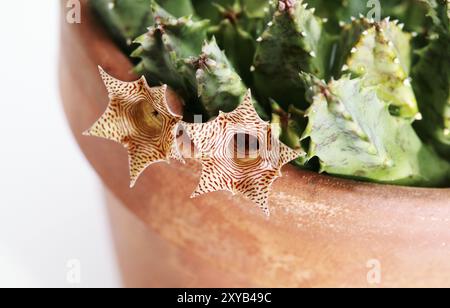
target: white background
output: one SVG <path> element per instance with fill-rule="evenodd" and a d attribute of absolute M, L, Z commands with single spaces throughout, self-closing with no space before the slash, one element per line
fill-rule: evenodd
<path fill-rule="evenodd" d="M 9 0 L 0 2 L 0 191 L 0 287 L 120 287 L 120 282 L 109 227 L 100 184 L 94 173 L 78 148 L 67 126 L 60 103 L 57 76 L 59 27 L 58 22 L 58 0 Z M 67 281 L 68 262 L 75 258 L 81 263 L 81 284 L 75 286 Z"/>

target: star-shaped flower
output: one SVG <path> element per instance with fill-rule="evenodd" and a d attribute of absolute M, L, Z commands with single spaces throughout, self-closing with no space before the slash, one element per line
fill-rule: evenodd
<path fill-rule="evenodd" d="M 100 66 L 100 73 L 108 91 L 110 102 L 105 112 L 97 122 L 89 130 L 84 133 L 86 135 L 100 137 L 120 143 L 128 150 L 131 181 L 131 187 L 133 187 L 141 173 L 150 165 L 157 162 L 168 162 L 171 158 L 184 161 L 177 148 L 176 137 L 178 125 L 182 118 L 171 111 L 167 104 L 166 98 L 167 86 L 150 88 L 144 76 L 135 82 L 124 82 L 116 79 L 106 73 Z"/>
<path fill-rule="evenodd" d="M 234 194 L 240 193 L 257 204 L 269 216 L 268 202 L 270 187 L 277 178 L 281 176 L 281 169 L 284 165 L 300 156 L 300 154 L 283 144 L 275 137 L 270 124 L 259 117 L 253 105 L 250 90 L 243 102 L 237 109 L 230 113 L 221 112 L 215 120 L 202 124 L 196 124 L 182 123 L 185 129 L 200 153 L 200 159 L 203 167 L 200 182 L 192 197 L 216 191 L 229 191 Z"/>

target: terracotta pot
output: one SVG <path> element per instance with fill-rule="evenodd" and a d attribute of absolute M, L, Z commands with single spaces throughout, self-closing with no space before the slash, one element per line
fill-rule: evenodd
<path fill-rule="evenodd" d="M 98 73 L 97 65 L 101 65 L 109 73 L 124 80 L 137 79 L 130 73 L 131 63 L 115 46 L 83 4 L 82 24 L 67 24 L 64 17 L 62 22 L 60 76 L 62 97 L 68 120 L 79 145 L 105 185 L 117 249 L 125 285 L 132 287 L 355 287 L 377 286 L 388 287 L 450 286 L 450 189 L 421 189 L 370 184 L 334 178 L 288 167 L 284 168 L 284 177 L 275 183 L 271 199 L 272 216 L 268 220 L 250 201 L 219 192 L 195 199 L 188 199 L 199 180 L 200 166 L 191 160 L 185 166 L 177 163 L 154 165 L 145 172 L 134 189 L 129 189 L 129 181 L 126 152 L 121 146 L 111 142 L 82 136 L 82 132 L 89 127 L 103 112 L 108 102 L 107 94 Z"/>

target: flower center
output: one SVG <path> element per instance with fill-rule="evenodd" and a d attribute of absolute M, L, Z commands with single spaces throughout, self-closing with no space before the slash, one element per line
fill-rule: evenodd
<path fill-rule="evenodd" d="M 258 137 L 250 134 L 244 133 L 236 133 L 233 138 L 230 142 L 231 151 L 234 160 L 238 162 L 246 162 L 255 160 L 259 158 L 260 143 Z"/>

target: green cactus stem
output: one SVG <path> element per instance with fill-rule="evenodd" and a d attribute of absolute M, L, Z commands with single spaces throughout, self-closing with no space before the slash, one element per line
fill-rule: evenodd
<path fill-rule="evenodd" d="M 252 1 L 244 0 L 191 0 L 195 9 L 196 14 L 201 18 L 210 20 L 212 24 L 217 24 L 221 22 L 224 18 L 223 13 L 217 10 L 217 6 L 227 9 L 227 10 L 232 9 L 231 13 L 235 12 L 239 14 L 244 11 L 248 18 L 263 18 L 267 15 L 269 6 L 271 1 L 267 0 L 250 0 Z M 237 16 L 235 17 L 239 18 L 242 16 Z"/>
<path fill-rule="evenodd" d="M 426 16 L 427 11 L 427 7 L 423 0 L 398 0 L 394 1 L 390 1 L 387 6 L 382 4 L 383 12 L 382 10 L 384 16 L 389 16 L 393 19 L 398 19 L 400 22 L 405 24 L 405 30 L 412 32 L 423 33 L 430 24 L 428 19 Z"/>
<path fill-rule="evenodd" d="M 228 7 L 233 6 L 236 0 L 217 0 L 213 1 L 209 0 L 191 0 L 195 10 L 196 15 L 203 19 L 208 19 L 212 24 L 216 24 L 221 23 L 222 17 L 219 11 L 215 6 L 218 5 L 222 7 Z"/>
<path fill-rule="evenodd" d="M 420 109 L 423 115 L 423 121 L 417 122 L 416 127 L 424 140 L 430 140 L 440 154 L 449 161 L 450 159 L 450 31 L 448 31 L 449 19 L 447 12 L 450 12 L 444 3 L 440 8 L 437 3 L 430 7 L 430 14 L 433 18 L 436 26 L 430 35 L 429 44 L 417 53 L 419 59 L 417 63 L 413 68 L 413 84 L 418 100 Z"/>
<path fill-rule="evenodd" d="M 93 7 L 94 11 L 98 14 L 118 43 L 123 49 L 129 51 L 135 38 L 145 32 L 147 28 L 153 24 L 153 16 L 150 7 L 152 0 L 131 1 L 127 0 L 92 0 L 88 3 Z"/>
<path fill-rule="evenodd" d="M 365 15 L 369 10 L 368 6 L 367 1 L 355 0 L 332 0 L 334 1 L 326 0 L 306 0 L 305 2 L 312 8 L 316 9 L 317 15 L 328 20 L 330 27 L 327 29 L 335 33 L 339 31 L 339 23 L 345 22 L 349 22 L 353 16 L 358 16 L 361 14 Z"/>
<path fill-rule="evenodd" d="M 450 33 L 450 25 L 449 21 L 450 17 L 450 1 L 446 0 L 421 0 L 424 4 L 426 8 L 427 13 L 427 17 L 429 17 L 434 27 L 433 31 L 436 31 L 442 33 Z"/>
<path fill-rule="evenodd" d="M 274 100 L 271 101 L 272 113 L 272 117 L 271 124 L 279 138 L 286 145 L 295 150 L 303 153 L 304 154 L 293 163 L 303 168 L 307 162 L 306 156 L 306 152 L 303 151 L 303 146 L 301 142 L 301 137 L 307 123 L 304 112 L 291 105 L 288 111 L 284 111 Z"/>
<path fill-rule="evenodd" d="M 214 21 L 214 25 L 210 29 L 210 35 L 216 38 L 220 48 L 227 50 L 227 56 L 230 61 L 244 81 L 248 86 L 252 86 L 252 75 L 250 69 L 251 68 L 256 47 L 256 39 L 261 34 L 265 27 L 265 22 L 268 18 L 270 10 L 270 6 L 268 0 L 262 0 L 246 1 L 242 0 L 208 1 L 200 1 L 194 3 L 200 3 L 200 14 L 204 17 L 210 18 Z"/>
<path fill-rule="evenodd" d="M 227 7 L 227 8 L 216 5 L 213 9 L 218 10 L 223 19 L 215 26 L 211 27 L 210 32 L 217 40 L 221 48 L 227 50 L 227 55 L 232 64 L 236 69 L 247 85 L 252 85 L 252 75 L 250 71 L 256 46 L 255 40 L 250 33 L 245 30 L 242 23 L 243 14 L 244 14 L 238 2 L 232 7 Z"/>
<path fill-rule="evenodd" d="M 301 71 L 314 74 L 319 78 L 325 78 L 329 69 L 330 60 L 329 53 L 330 41 L 328 36 L 323 29 L 323 21 L 314 15 L 314 11 L 310 9 L 300 0 L 280 0 L 273 18 L 260 38 L 257 39 L 257 47 L 253 65 L 255 85 L 258 94 L 263 97 L 275 99 L 285 110 L 291 105 L 302 108 L 306 107 L 306 103 L 303 98 L 304 94 L 304 88 L 298 76 Z"/>
<path fill-rule="evenodd" d="M 450 164 L 442 160 L 431 150 L 421 142 L 409 122 L 398 117 L 393 117 L 388 110 L 388 104 L 378 97 L 376 89 L 365 86 L 365 82 L 361 78 L 351 79 L 346 75 L 337 81 L 332 81 L 328 84 L 315 80 L 311 90 L 313 94 L 312 105 L 307 113 L 309 122 L 302 138 L 310 138 L 309 158 L 318 157 L 321 164 L 321 171 L 331 174 L 390 184 L 428 186 L 440 186 L 447 183 L 450 173 Z"/>
<path fill-rule="evenodd" d="M 121 47 L 129 53 L 132 49 L 132 44 L 135 38 L 147 31 L 147 28 L 153 25 L 154 21 L 151 7 L 154 0 L 91 0 L 89 3 L 100 17 Z M 194 11 L 190 0 L 158 0 L 157 2 L 170 13 L 177 17 L 193 15 Z"/>
<path fill-rule="evenodd" d="M 190 17 L 175 18 L 159 6 L 154 3 L 152 6 L 153 15 L 155 16 L 155 25 L 149 28 L 148 32 L 135 40 L 140 46 L 133 52 L 132 57 L 139 58 L 140 62 L 135 69 L 138 74 L 144 74 L 152 84 L 158 84 L 162 83 L 167 84 L 173 88 L 184 98 L 187 103 L 196 101 L 196 92 L 197 94 L 195 71 L 194 67 L 189 62 L 189 58 L 196 57 L 200 54 L 202 45 L 207 36 L 207 32 L 209 25 L 209 21 L 195 21 Z"/>
<path fill-rule="evenodd" d="M 194 8 L 193 8 L 191 0 L 157 0 L 156 2 L 169 13 L 176 17 L 182 17 L 194 15 Z"/>
<path fill-rule="evenodd" d="M 373 2 L 357 0 L 336 0 L 332 1 L 326 0 L 306 0 L 310 6 L 316 8 L 318 16 L 329 19 L 332 26 L 328 30 L 334 31 L 339 23 L 346 22 L 350 22 L 355 17 L 362 15 L 367 18 L 375 18 L 374 10 L 377 3 Z M 423 0 L 381 0 L 379 9 L 381 14 L 380 18 L 390 17 L 396 19 L 405 24 L 405 29 L 409 31 L 423 32 L 424 28 L 428 25 L 426 17 L 426 6 Z"/>
<path fill-rule="evenodd" d="M 233 67 L 225 55 L 220 49 L 214 37 L 211 41 L 205 43 L 202 49 L 202 52 L 199 58 L 195 59 L 194 64 L 197 70 L 196 73 L 198 93 L 201 102 L 209 117 L 214 117 L 218 115 L 219 111 L 230 112 L 234 110 L 240 103 L 246 95 L 247 89 L 240 77 L 235 71 Z"/>
<path fill-rule="evenodd" d="M 391 104 L 391 114 L 399 116 L 408 119 L 421 119 L 413 89 L 411 85 L 411 78 L 409 77 L 411 62 L 411 34 L 402 31 L 400 26 L 386 19 L 384 21 L 372 23 L 367 29 L 362 32 L 359 40 L 355 46 L 350 50 L 350 54 L 345 65 L 342 68 L 343 72 L 350 73 L 354 76 L 364 76 L 365 86 L 377 86 L 377 92 L 381 99 Z M 360 31 L 361 27 L 358 24 L 356 33 Z"/>

